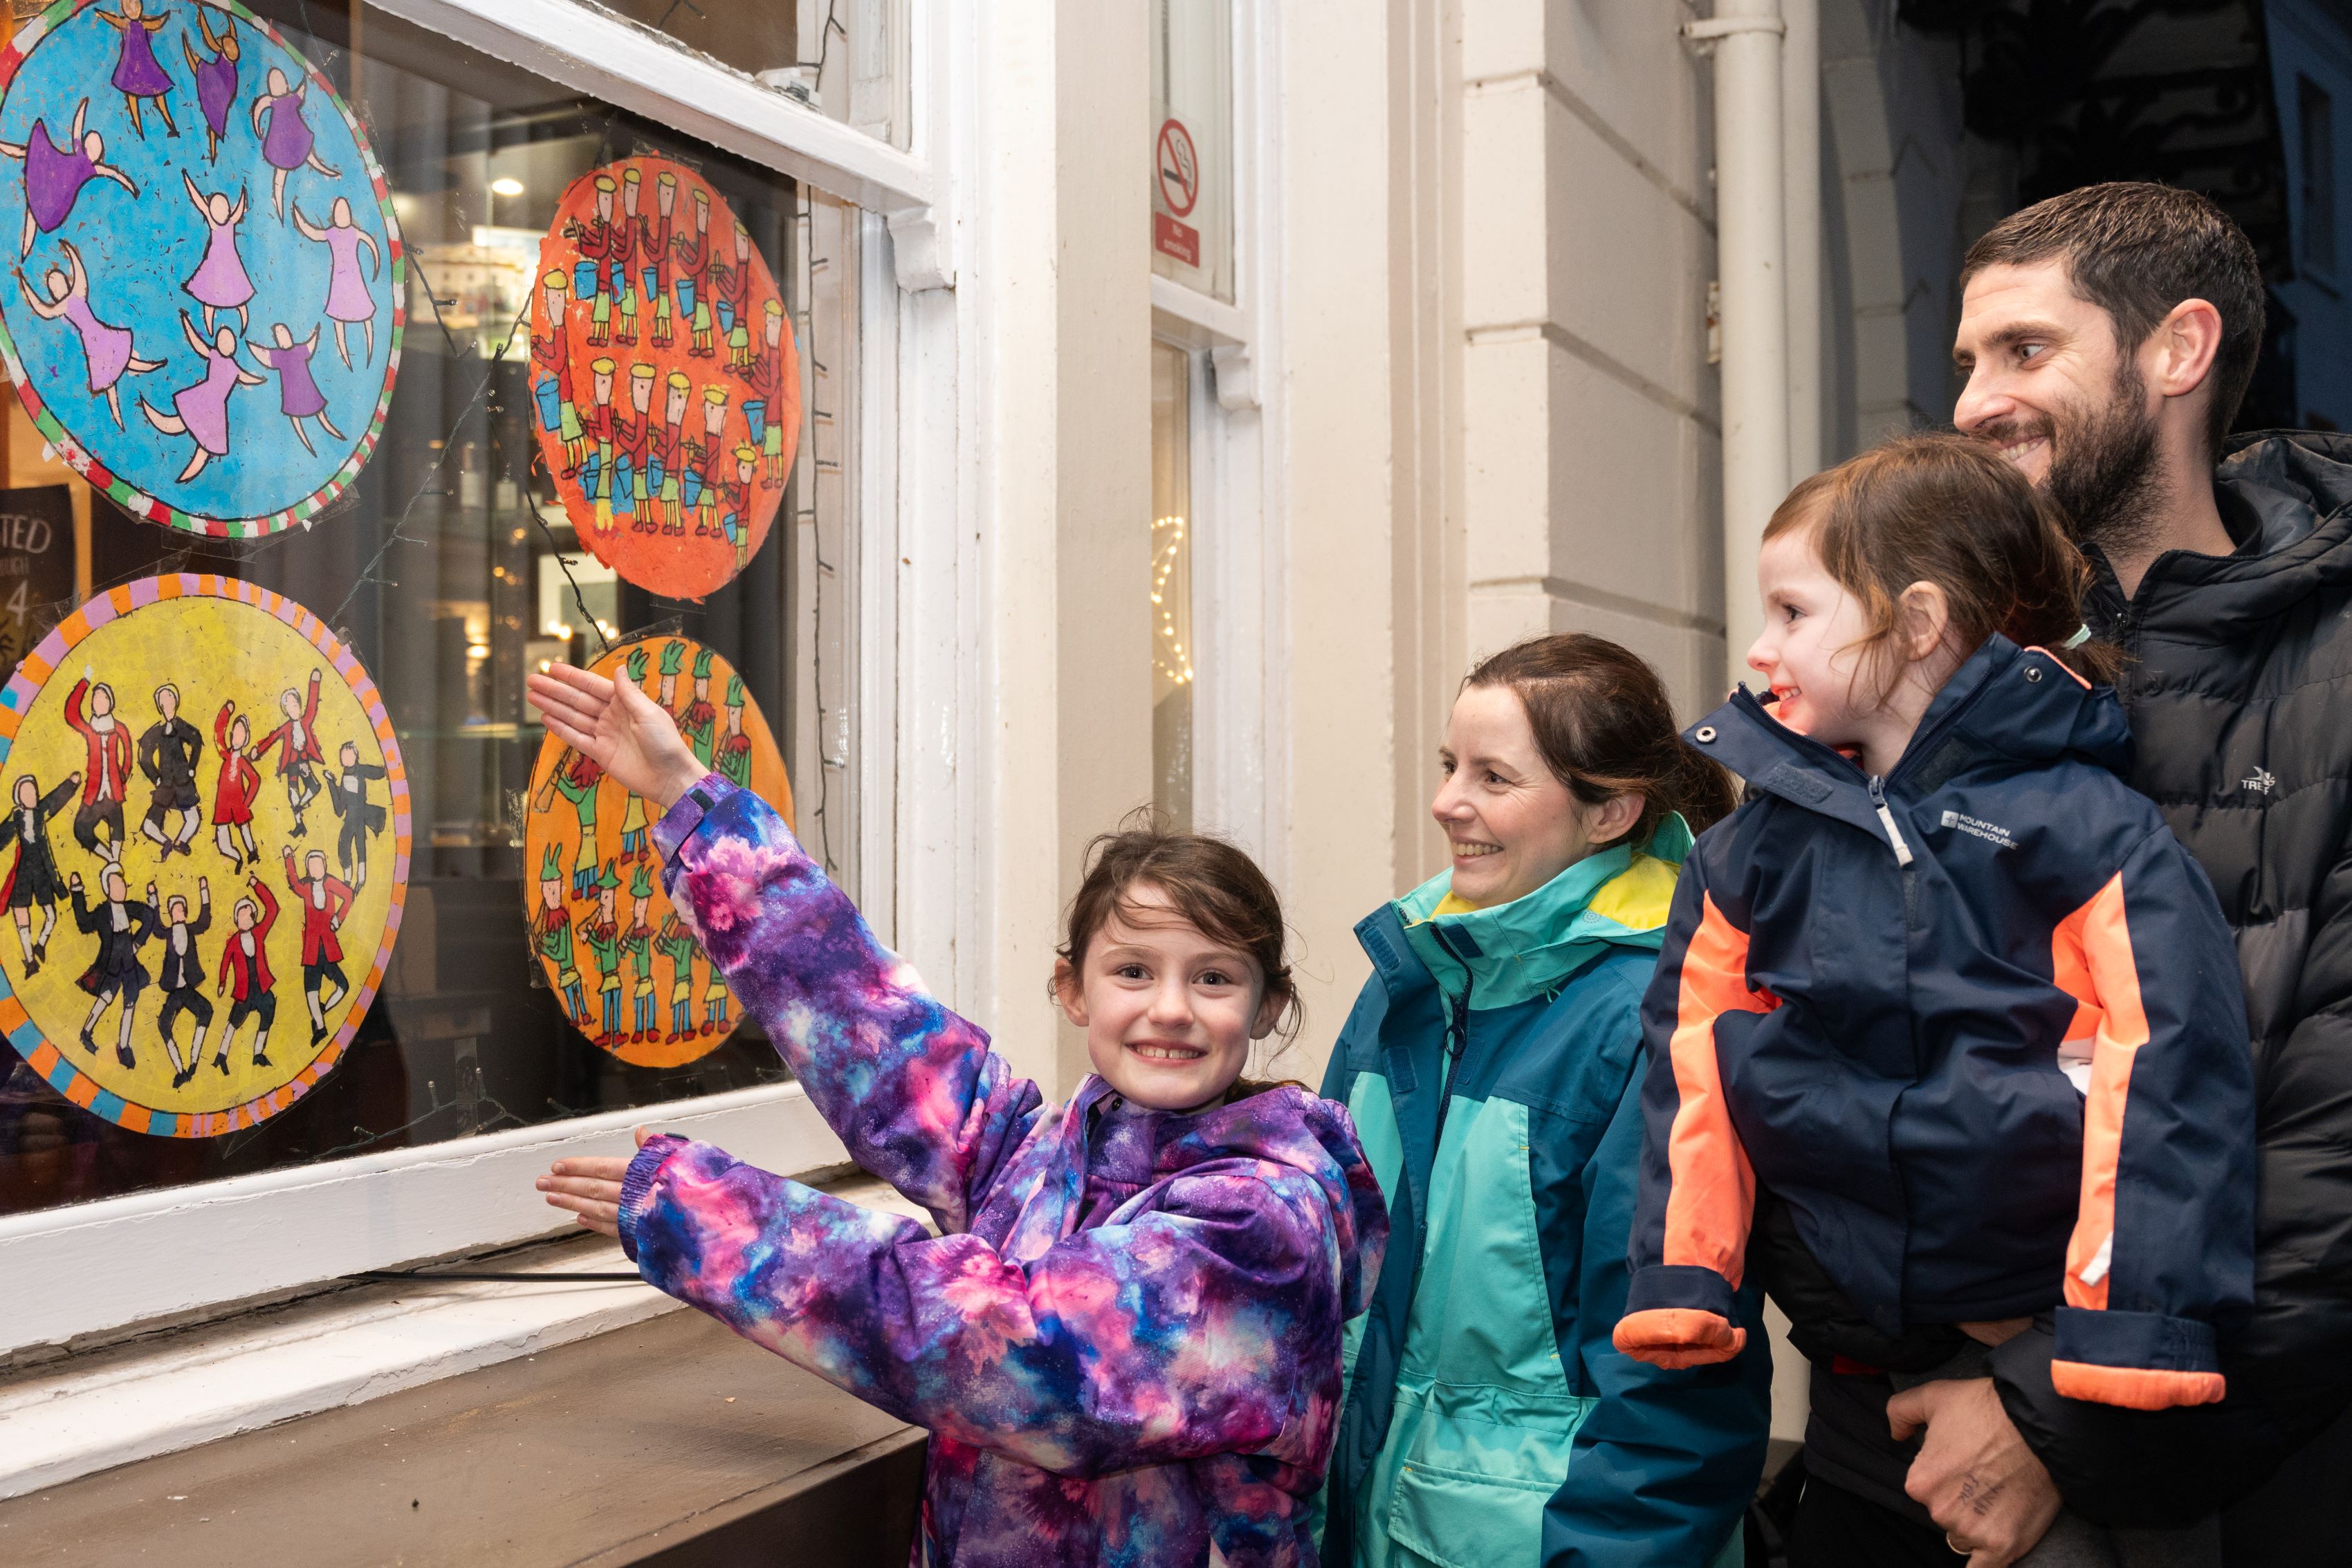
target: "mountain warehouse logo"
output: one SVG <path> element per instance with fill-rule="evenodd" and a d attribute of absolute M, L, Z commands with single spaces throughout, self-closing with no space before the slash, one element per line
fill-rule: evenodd
<path fill-rule="evenodd" d="M 1944 828 L 1955 829 L 1990 841 L 2002 848 L 2015 848 L 2016 841 L 2009 830 L 2000 825 L 1946 810 L 1941 814 L 1941 823 Z"/>

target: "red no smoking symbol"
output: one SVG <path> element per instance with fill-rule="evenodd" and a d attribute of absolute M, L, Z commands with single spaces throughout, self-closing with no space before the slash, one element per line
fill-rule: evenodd
<path fill-rule="evenodd" d="M 1196 151 L 1191 137 L 1180 120 L 1171 117 L 1159 131 L 1155 158 L 1159 185 L 1163 203 L 1174 216 L 1188 216 L 1198 201 L 1199 173 Z"/>

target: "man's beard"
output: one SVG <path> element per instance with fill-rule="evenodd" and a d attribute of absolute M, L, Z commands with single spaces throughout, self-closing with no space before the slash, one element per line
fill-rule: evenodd
<path fill-rule="evenodd" d="M 1998 445 L 2037 434 L 2049 439 L 2052 458 L 2042 483 L 2078 542 L 2095 544 L 2109 554 L 2132 551 L 2146 545 L 2158 530 L 2161 497 L 2157 458 L 2158 427 L 2155 416 L 2146 411 L 2146 387 L 2136 365 L 2126 358 L 2118 370 L 2105 406 L 2065 411 L 2033 426 L 2011 421 L 1979 433 Z"/>

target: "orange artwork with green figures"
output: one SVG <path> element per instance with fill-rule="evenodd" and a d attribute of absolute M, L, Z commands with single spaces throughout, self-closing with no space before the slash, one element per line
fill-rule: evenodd
<path fill-rule="evenodd" d="M 606 776 L 599 766 L 550 735 L 533 769 L 525 819 L 525 857 L 534 879 L 525 889 L 532 949 L 571 1023 L 596 1045 L 635 1067 L 674 1067 L 705 1056 L 730 1036 L 740 1016 L 740 1005 L 667 900 L 650 832 L 658 810 Z M 711 650 L 684 637 L 658 636 L 614 645 L 589 667 L 597 674 L 633 682 L 676 717 L 681 733 L 703 763 L 793 816 L 789 781 L 772 734 L 737 672 Z"/>

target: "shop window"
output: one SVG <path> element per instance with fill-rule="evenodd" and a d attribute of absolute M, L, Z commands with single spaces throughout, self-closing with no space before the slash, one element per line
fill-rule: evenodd
<path fill-rule="evenodd" d="M 688 969 L 693 1040 L 633 1055 L 590 1040 L 539 955 L 527 912 L 546 871 L 525 855 L 542 733 L 522 698 L 526 674 L 556 658 L 585 664 L 632 638 L 689 639 L 741 684 L 712 683 L 708 700 L 719 755 L 746 706 L 772 727 L 804 835 L 854 891 L 855 790 L 846 787 L 845 694 L 855 691 L 854 644 L 810 637 L 853 600 L 845 540 L 857 214 L 790 179 L 374 10 L 264 0 L 255 14 L 347 97 L 381 164 L 406 277 L 396 380 L 363 463 L 317 514 L 249 539 L 215 538 L 135 517 L 70 468 L 11 399 L 0 521 L 0 670 L 109 588 L 163 574 L 216 574 L 306 608 L 373 685 L 403 760 L 410 831 L 404 910 L 374 995 L 331 1072 L 214 1136 L 135 1131 L 0 1045 L 0 1213 L 13 1213 L 695 1098 L 787 1076 L 758 1027 L 730 1008 L 724 1030 L 704 1030 L 708 971 Z M 743 486 L 771 461 L 783 491 L 772 525 L 735 571 L 698 597 L 666 597 L 596 560 L 548 467 L 531 378 L 530 313 L 542 279 L 541 239 L 582 177 L 625 161 L 681 171 L 731 213 L 780 292 L 781 340 L 797 347 L 802 376 L 790 443 L 742 445 Z M 277 878 L 281 850 L 333 849 L 336 821 L 320 812 L 302 843 L 217 844 L 212 820 L 153 874 L 176 885 L 207 876 L 217 915 L 199 950 L 216 968 L 246 877 Z M 659 25 L 734 47 L 742 66 L 794 51 L 793 6 L 681 1 Z M 245 222 L 332 224 L 298 164 L 284 220 L 249 135 L 218 158 L 239 171 Z M 692 382 L 747 416 L 758 324 L 748 341 L 721 324 Z M 121 397 L 126 427 L 171 410 L 193 350 L 175 342 L 169 365 Z M 310 353 L 321 380 L 386 360 L 388 338 L 363 347 L 356 319 L 343 348 L 323 335 Z M 301 405 L 273 381 L 234 396 L 241 437 Z M 135 152 L 124 94 L 101 86 L 88 110 L 126 158 Z M 274 1046 L 299 1056 L 307 1021 L 294 976 L 282 975 Z M 206 7 L 179 5 L 153 53 L 168 75 L 185 77 L 181 35 Z M 656 1027 L 642 1028 L 633 980 L 618 1036 L 675 1035 L 666 961 Z M 105 873 L 58 819 L 57 857 L 95 887 Z M 646 311 L 633 330 L 650 335 L 656 287 L 614 274 L 605 287 Z M 92 960 L 68 913 L 52 958 L 69 976 Z M 194 92 L 177 86 L 178 138 L 205 145 Z M 131 780 L 131 867 L 145 877 L 138 820 L 149 786 Z M 603 487 L 608 511 L 647 476 L 642 465 Z M 208 743 L 195 778 L 209 813 L 218 758 Z M 141 1051 L 152 1051 L 152 988 L 138 998 Z M 608 350 L 625 410 L 632 350 Z M 679 527 L 722 528 L 718 510 L 688 506 Z M 109 247 L 143 243 L 129 219 L 100 235 Z M 15 986 L 26 986 L 14 930 L 0 923 Z M 0 141 L 27 135 L 29 113 L 0 116 Z M 637 864 L 623 857 L 615 901 L 625 910 Z M 145 690 L 122 697 L 135 726 L 151 721 Z M 235 323 L 233 288 L 200 308 Z M 215 704 L 187 701 L 207 744 Z M 233 504 L 244 481 L 224 462 L 220 492 Z M 244 341 L 268 342 L 259 299 Z M 590 431 L 573 455 L 611 463 Z M 56 253 L 42 235 L 27 274 Z M 696 324 L 678 298 L 680 341 Z M 680 702 L 697 672 L 680 663 Z M 638 489 L 650 516 L 664 492 Z"/>
<path fill-rule="evenodd" d="M 1192 508 L 1191 354 L 1173 345 L 1156 341 L 1152 346 L 1152 501 L 1150 607 L 1153 655 L 1152 672 L 1154 806 L 1175 831 L 1191 831 L 1193 821 L 1195 673 L 1192 606 Z"/>

